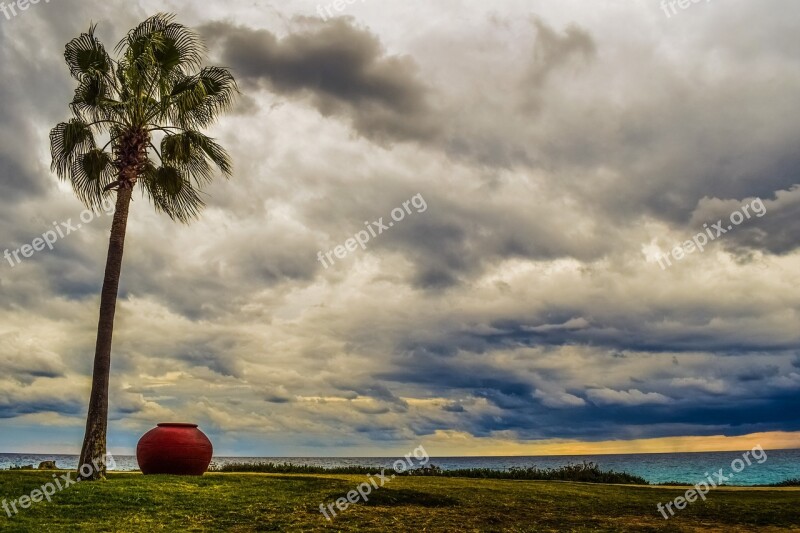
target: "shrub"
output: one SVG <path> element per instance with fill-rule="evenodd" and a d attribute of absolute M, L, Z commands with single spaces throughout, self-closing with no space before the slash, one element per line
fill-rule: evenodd
<path fill-rule="evenodd" d="M 534 466 L 525 468 L 513 468 L 505 470 L 498 470 L 483 468 L 444 470 L 434 465 L 398 472 L 390 468 L 385 470 L 397 476 L 417 476 L 525 480 L 547 480 L 598 483 L 637 484 L 649 484 L 645 479 L 628 473 L 602 470 L 598 465 L 592 462 L 585 462 L 581 464 L 571 464 L 557 468 L 542 469 Z M 378 472 L 381 468 L 358 466 L 336 467 L 323 467 L 285 463 L 260 462 L 256 463 L 228 463 L 224 465 L 212 465 L 210 472 L 253 472 L 283 474 L 336 474 L 369 475 Z"/>
<path fill-rule="evenodd" d="M 800 478 L 793 478 L 789 479 L 773 484 L 768 486 L 775 487 L 796 487 L 800 486 Z"/>

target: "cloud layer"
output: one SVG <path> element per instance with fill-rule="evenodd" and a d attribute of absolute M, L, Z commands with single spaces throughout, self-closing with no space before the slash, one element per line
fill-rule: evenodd
<path fill-rule="evenodd" d="M 667 20 L 657 5 L 605 3 L 589 11 L 577 0 L 552 3 L 506 0 L 487 6 L 455 0 L 448 9 L 422 2 L 353 4 L 342 17 L 321 21 L 310 1 L 264 10 L 236 0 L 220 7 L 183 6 L 177 17 L 204 34 L 213 62 L 233 69 L 245 92 L 237 108 L 211 132 L 235 158 L 235 179 L 210 186 L 203 219 L 189 227 L 173 225 L 137 196 L 132 207 L 113 353 L 111 450 L 130 451 L 141 433 L 159 421 L 193 420 L 209 431 L 221 453 L 289 455 L 314 454 L 378 455 L 419 442 L 438 443 L 437 453 L 486 453 L 560 442 L 663 439 L 702 446 L 691 438 L 768 432 L 781 442 L 800 429 L 800 306 L 798 216 L 800 37 L 787 22 L 799 9 L 793 2 L 707 4 Z M 17 266 L 0 265 L 0 417 L 8 428 L 0 442 L 9 451 L 78 449 L 88 388 L 109 221 L 104 217 Z M 138 3 L 61 1 L 0 21 L 0 55 L 6 74 L 0 82 L 0 222 L 1 249 L 18 250 L 58 222 L 78 218 L 83 206 L 50 174 L 47 132 L 67 116 L 72 84 L 62 57 L 63 44 L 96 21 L 101 39 L 110 45 L 138 21 L 164 7 L 148 0 Z M 767 213 L 740 226 L 664 271 L 656 258 L 758 197 Z M 327 269 L 316 259 L 379 219 L 394 225 Z M 429 208 L 393 220 L 392 212 L 420 193 Z"/>

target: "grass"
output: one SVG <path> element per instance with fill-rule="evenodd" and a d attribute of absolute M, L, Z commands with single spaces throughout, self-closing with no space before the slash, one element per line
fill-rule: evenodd
<path fill-rule="evenodd" d="M 656 511 L 656 503 L 669 501 L 684 493 L 685 489 L 645 486 L 588 484 L 570 482 L 451 478 L 412 476 L 395 478 L 369 496 L 369 502 L 352 505 L 330 523 L 319 513 L 319 503 L 333 503 L 367 479 L 360 475 L 210 473 L 198 478 L 141 475 L 134 473 L 112 473 L 106 482 L 77 484 L 55 495 L 52 503 L 40 502 L 9 520 L 0 510 L 0 532 L 40 532 L 75 530 L 84 532 L 135 531 L 225 531 L 238 532 L 291 531 L 420 531 L 437 532 L 470 531 L 671 531 L 735 532 L 797 530 L 800 526 L 800 490 L 789 488 L 724 488 L 713 491 L 706 502 L 696 502 L 667 522 Z M 16 499 L 52 480 L 53 471 L 4 471 L 0 473 L 0 498 Z"/>

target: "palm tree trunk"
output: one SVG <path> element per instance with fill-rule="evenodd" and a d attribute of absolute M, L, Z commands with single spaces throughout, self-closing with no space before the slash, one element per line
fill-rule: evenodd
<path fill-rule="evenodd" d="M 116 206 L 111 231 L 104 280 L 102 289 L 92 386 L 85 435 L 79 462 L 79 478 L 86 480 L 105 479 L 106 469 L 105 460 L 107 441 L 109 383 L 113 329 L 123 257 L 128 215 L 132 192 L 132 185 L 118 188 Z M 86 475 L 89 466 L 92 471 L 90 475 Z M 84 472 L 80 473 L 83 466 Z"/>

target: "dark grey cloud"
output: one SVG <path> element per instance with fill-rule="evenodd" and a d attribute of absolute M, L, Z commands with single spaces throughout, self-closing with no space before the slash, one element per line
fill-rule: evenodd
<path fill-rule="evenodd" d="M 789 254 L 800 246 L 800 202 L 800 185 L 794 185 L 788 190 L 779 190 L 762 197 L 724 200 L 715 198 L 705 198 L 700 201 L 690 220 L 689 228 L 695 227 L 695 231 L 703 231 L 703 224 L 709 225 L 723 221 L 723 229 L 727 231 L 721 238 L 721 244 L 738 255 L 744 262 L 752 259 L 751 255 L 755 251 L 779 255 Z"/>
<path fill-rule="evenodd" d="M 358 407 L 363 412 L 376 414 L 389 412 L 391 410 L 407 411 L 408 407 L 407 402 L 396 396 L 389 388 L 384 385 L 379 383 L 375 384 L 340 384 L 334 383 L 335 388 L 346 393 L 351 392 L 364 397 L 378 400 L 378 404 L 374 406 Z"/>
<path fill-rule="evenodd" d="M 389 56 L 377 36 L 365 29 L 357 27 L 351 19 L 339 18 L 327 23 L 308 18 L 296 20 L 300 28 L 282 38 L 267 30 L 260 30 L 219 22 L 205 25 L 201 30 L 209 42 L 221 48 L 220 59 L 231 67 L 248 88 L 264 86 L 281 95 L 297 97 L 309 97 L 322 114 L 347 117 L 358 132 L 378 142 L 391 140 L 422 139 L 434 135 L 437 126 L 431 115 L 428 90 L 419 76 L 411 57 Z"/>
<path fill-rule="evenodd" d="M 697 378 L 724 379 L 727 390 L 717 392 L 684 386 L 680 372 L 666 373 L 654 369 L 648 379 L 646 393 L 634 387 L 632 378 L 621 390 L 588 388 L 580 384 L 567 391 L 586 401 L 560 404 L 556 409 L 545 401 L 549 393 L 541 393 L 548 383 L 570 383 L 570 376 L 580 375 L 579 381 L 585 379 L 584 373 L 566 363 L 558 374 L 545 375 L 534 368 L 547 366 L 533 359 L 523 363 L 528 372 L 513 372 L 475 361 L 465 366 L 464 361 L 413 357 L 396 370 L 379 376 L 386 381 L 447 389 L 452 394 L 462 394 L 485 399 L 502 411 L 500 416 L 472 413 L 469 407 L 457 411 L 463 414 L 463 421 L 473 434 L 487 436 L 498 431 L 512 430 L 528 438 L 549 438 L 559 436 L 594 439 L 604 439 L 610 431 L 617 434 L 633 433 L 655 437 L 668 435 L 677 427 L 692 427 L 692 434 L 709 435 L 723 428 L 732 434 L 744 434 L 750 432 L 800 428 L 800 419 L 796 414 L 800 381 L 788 388 L 773 386 L 780 381 L 778 364 L 760 364 L 760 368 L 750 368 L 746 358 L 724 362 L 721 357 L 715 357 L 694 370 Z M 624 368 L 625 362 L 612 363 L 610 358 L 597 356 L 587 371 L 602 372 L 601 366 Z M 785 370 L 786 357 L 775 358 Z M 723 377 L 735 368 L 739 368 L 738 375 Z M 427 430 L 442 429 L 435 424 Z M 693 357 L 686 356 L 691 365 Z"/>
<path fill-rule="evenodd" d="M 67 416 L 75 416 L 81 414 L 85 408 L 83 404 L 84 402 L 77 398 L 69 400 L 54 396 L 48 399 L 35 401 L 27 401 L 19 399 L 12 399 L 0 398 L 0 419 L 10 419 L 26 415 L 41 413 L 55 413 Z"/>
<path fill-rule="evenodd" d="M 35 120 L 42 115 L 38 101 L 45 107 L 50 107 L 54 96 L 66 87 L 62 77 L 55 73 L 56 62 L 52 60 L 44 62 L 52 68 L 41 71 L 20 63 L 14 59 L 25 52 L 21 43 L 16 41 L 4 30 L 0 35 L 0 61 L 4 66 L 4 74 L 0 82 L 0 101 L 7 103 L 0 108 L 0 122 L 3 126 L 0 136 L 0 197 L 18 201 L 22 198 L 28 199 L 42 195 L 52 184 L 48 168 L 37 159 L 37 150 L 32 148 L 41 145 L 42 139 L 35 130 Z M 11 222 L 7 212 L 0 215 L 6 225 Z M 20 102 L 9 106 L 8 102 Z"/>

